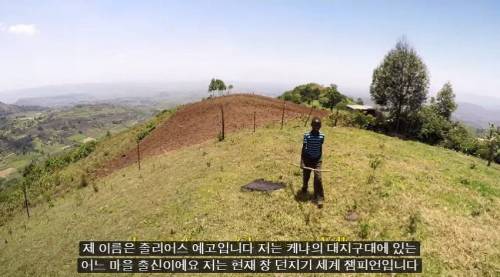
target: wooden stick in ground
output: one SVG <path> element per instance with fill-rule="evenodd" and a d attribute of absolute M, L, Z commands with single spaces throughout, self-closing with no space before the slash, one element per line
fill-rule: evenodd
<path fill-rule="evenodd" d="M 306 127 L 310 117 L 314 108 L 314 106 L 311 106 L 311 108 L 307 118 L 304 124 L 304 127 Z"/>
<path fill-rule="evenodd" d="M 281 122 L 281 129 L 283 129 L 284 119 L 285 110 L 286 104 L 286 100 L 284 100 L 283 103 L 282 117 Z"/>
<path fill-rule="evenodd" d="M 141 164 L 140 149 L 140 142 L 138 139 L 137 144 L 137 149 L 138 165 L 138 169 L 141 170 Z"/>
<path fill-rule="evenodd" d="M 28 218 L 30 217 L 29 208 L 29 204 L 28 200 L 27 193 L 26 185 L 23 185 L 24 202 Z"/>
<path fill-rule="evenodd" d="M 253 116 L 253 131 L 255 134 L 256 128 L 256 111 L 254 111 Z"/>
<path fill-rule="evenodd" d="M 297 165 L 293 163 L 289 163 L 292 165 L 297 166 L 295 167 L 300 167 L 302 169 L 306 169 L 314 171 L 323 172 L 332 172 L 332 170 L 316 169 L 308 167 Z"/>
<path fill-rule="evenodd" d="M 221 111 L 221 117 L 222 129 L 221 140 L 224 140 L 225 136 L 225 132 L 224 119 L 224 112 L 222 104 L 220 107 Z"/>

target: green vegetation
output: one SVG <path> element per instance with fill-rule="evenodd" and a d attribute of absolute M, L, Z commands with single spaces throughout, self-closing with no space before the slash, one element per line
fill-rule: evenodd
<path fill-rule="evenodd" d="M 141 141 L 142 140 L 152 132 L 156 127 L 156 122 L 149 122 L 137 135 L 137 141 Z"/>
<path fill-rule="evenodd" d="M 492 126 L 487 138 L 479 139 L 462 124 L 458 122 L 452 122 L 451 115 L 457 108 L 455 97 L 451 83 L 447 82 L 437 94 L 436 98 L 432 97 L 429 104 L 424 103 L 427 98 L 429 82 L 427 69 L 424 63 L 413 48 L 404 39 L 399 41 L 394 49 L 390 50 L 382 62 L 374 71 L 370 91 L 373 101 L 382 107 L 383 117 L 372 119 L 359 115 L 354 115 L 352 120 L 358 127 L 371 129 L 412 139 L 416 139 L 429 144 L 438 145 L 488 160 L 488 166 L 493 161 L 500 161 L 499 144 L 497 139 L 499 131 Z"/>
<path fill-rule="evenodd" d="M 455 102 L 455 95 L 453 92 L 452 86 L 450 82 L 447 82 L 443 87 L 438 93 L 437 96 L 435 104 L 433 99 L 432 98 L 431 102 L 436 108 L 438 114 L 448 120 L 450 120 L 451 116 L 452 113 L 457 109 L 457 105 Z"/>
<path fill-rule="evenodd" d="M 210 95 L 210 97 L 214 97 L 213 93 L 216 92 L 220 95 L 223 95 L 226 90 L 228 89 L 223 81 L 219 79 L 215 79 L 213 78 L 210 83 L 208 89 L 208 91 Z M 231 85 L 229 85 L 229 90 L 230 90 L 234 87 Z"/>
<path fill-rule="evenodd" d="M 61 153 L 31 162 L 23 171 L 24 179 L 16 179 L 8 183 L 8 186 L 0 187 L 0 225 L 2 225 L 17 211 L 22 209 L 21 203 L 22 197 L 22 186 L 26 186 L 30 200 L 30 205 L 36 205 L 46 202 L 51 202 L 54 196 L 64 194 L 92 181 L 95 177 L 95 172 L 101 168 L 104 164 L 114 157 L 121 155 L 121 153 L 136 146 L 137 139 L 153 126 L 155 126 L 170 116 L 176 109 L 162 111 L 147 122 L 140 124 L 129 130 L 121 132 L 115 135 L 106 136 L 97 142 L 91 142 L 81 145 L 74 149 L 69 149 Z"/>
<path fill-rule="evenodd" d="M 382 63 L 374 70 L 372 82 L 370 89 L 371 95 L 376 104 L 384 106 L 388 113 L 388 118 L 394 130 L 399 132 L 413 128 L 411 122 L 425 101 L 428 93 L 429 80 L 426 66 L 413 48 L 402 38 L 396 45 L 385 57 Z"/>
<path fill-rule="evenodd" d="M 279 98 L 299 104 L 303 103 L 306 104 L 318 107 L 320 106 L 331 110 L 341 102 L 346 103 L 354 103 L 353 100 L 345 96 L 339 92 L 336 85 L 332 84 L 327 87 L 314 83 L 307 83 L 309 84 L 300 85 L 294 88 L 293 90 L 284 92 Z"/>
<path fill-rule="evenodd" d="M 492 276 L 500 267 L 500 236 L 498 229 L 500 214 L 500 166 L 495 164 L 489 167 L 474 157 L 413 141 L 406 141 L 364 130 L 343 127 L 322 129 L 326 136 L 323 167 L 334 171 L 323 176 L 326 199 L 324 209 L 317 209 L 313 203 L 297 201 L 294 196 L 301 186 L 301 171 L 288 162 L 299 162 L 303 122 L 289 121 L 281 131 L 278 124 L 257 129 L 256 133 L 246 130 L 230 134 L 222 143 L 215 139 L 160 156 L 145 158 L 140 172 L 135 165 L 121 169 L 102 179 L 87 179 L 88 185 L 78 188 L 82 175 L 73 175 L 77 168 L 91 167 L 111 156 L 116 155 L 135 143 L 136 136 L 146 124 L 98 142 L 94 151 L 86 157 L 60 171 L 61 185 L 68 186 L 66 176 L 76 176 L 76 186 L 60 197 L 54 197 L 49 203 L 43 202 L 33 208 L 33 216 L 29 219 L 20 211 L 0 228 L 0 255 L 0 275 L 71 276 L 75 274 L 75 260 L 78 255 L 78 241 L 91 239 L 102 240 L 236 240 L 241 239 L 264 240 L 318 240 L 344 236 L 348 239 L 393 240 L 421 240 L 425 276 Z M 288 188 L 270 193 L 242 192 L 239 187 L 258 178 L 287 183 Z M 345 215 L 354 209 L 360 218 L 347 222 Z M 37 266 L 33 266 L 33 257 L 37 257 Z"/>
<path fill-rule="evenodd" d="M 98 139 L 106 136 L 107 132 L 112 132 L 116 133 L 124 130 L 137 123 L 142 122 L 151 116 L 155 110 L 155 107 L 133 107 L 104 104 L 96 104 L 94 105 L 78 105 L 67 108 L 59 108 L 30 111 L 24 108 L 17 112 L 10 113 L 1 117 L 0 124 L 0 172 L 6 172 L 7 169 L 14 168 L 14 173 L 4 176 L 5 180 L 0 183 L 0 190 L 2 185 L 19 182 L 20 174 L 25 166 L 35 159 L 46 159 L 50 156 L 61 154 L 70 149 L 76 148 L 90 138 Z"/>

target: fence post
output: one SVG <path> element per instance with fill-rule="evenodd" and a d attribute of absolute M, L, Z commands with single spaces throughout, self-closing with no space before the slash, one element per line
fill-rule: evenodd
<path fill-rule="evenodd" d="M 284 100 L 283 103 L 282 117 L 281 122 L 281 129 L 283 129 L 284 119 L 285 108 L 286 104 L 286 100 Z"/>
<path fill-rule="evenodd" d="M 141 164 L 140 149 L 140 142 L 138 139 L 137 144 L 137 149 L 138 165 L 138 169 L 141 170 Z"/>
<path fill-rule="evenodd" d="M 222 129 L 221 140 L 224 140 L 225 136 L 225 131 L 224 116 L 224 112 L 222 104 L 220 107 L 221 111 L 221 117 Z"/>
<path fill-rule="evenodd" d="M 26 184 L 23 185 L 24 202 L 28 218 L 30 217 L 29 208 L 29 204 L 27 194 Z"/>
<path fill-rule="evenodd" d="M 253 131 L 255 134 L 256 128 L 256 111 L 254 111 L 253 116 Z"/>
<path fill-rule="evenodd" d="M 307 118 L 304 124 L 304 127 L 306 127 L 308 120 L 309 122 L 310 115 L 311 115 L 314 108 L 314 106 L 311 106 L 311 108 Z"/>

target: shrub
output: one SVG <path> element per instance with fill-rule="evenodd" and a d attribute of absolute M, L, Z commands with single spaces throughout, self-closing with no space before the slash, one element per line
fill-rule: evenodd
<path fill-rule="evenodd" d="M 370 227 L 368 223 L 362 223 L 358 226 L 360 227 L 359 234 L 359 236 L 363 239 L 364 239 L 368 238 L 369 232 Z"/>
<path fill-rule="evenodd" d="M 421 222 L 421 215 L 417 212 L 413 214 L 412 214 L 409 219 L 408 230 L 407 228 L 408 233 L 413 234 L 414 234 L 417 232 L 418 226 Z"/>
<path fill-rule="evenodd" d="M 375 117 L 371 115 L 367 114 L 365 114 L 359 111 L 356 111 L 352 113 L 352 122 L 358 127 L 364 129 L 371 127 L 375 122 Z"/>
<path fill-rule="evenodd" d="M 476 153 L 479 148 L 479 144 L 477 139 L 461 124 L 455 123 L 449 130 L 445 137 L 445 138 L 442 144 L 444 147 L 472 155 Z"/>
<path fill-rule="evenodd" d="M 450 128 L 450 124 L 448 120 L 437 113 L 435 109 L 430 106 L 428 106 L 421 109 L 417 116 L 416 120 L 417 130 L 417 136 L 420 141 L 431 144 L 436 144 L 444 140 L 446 134 Z"/>

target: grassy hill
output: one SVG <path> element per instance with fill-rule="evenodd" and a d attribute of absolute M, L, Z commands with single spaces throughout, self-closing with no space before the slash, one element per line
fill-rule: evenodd
<path fill-rule="evenodd" d="M 221 142 L 214 139 L 144 159 L 141 172 L 134 163 L 93 181 L 91 185 L 77 189 L 72 189 L 47 203 L 41 203 L 32 209 L 32 216 L 29 220 L 21 212 L 0 228 L 0 276 L 72 276 L 76 274 L 76 259 L 78 255 L 78 240 L 236 240 L 240 239 L 265 240 L 317 240 L 344 236 L 349 240 L 367 239 L 372 240 L 421 240 L 425 275 L 495 276 L 500 270 L 500 165 L 486 167 L 484 161 L 445 149 L 352 128 L 334 128 L 326 126 L 322 129 L 326 136 L 323 167 L 334 171 L 323 175 L 326 199 L 324 209 L 319 209 L 310 202 L 298 199 L 294 196 L 301 185 L 301 171 L 288 163 L 298 163 L 303 131 L 303 121 L 289 120 L 283 129 L 276 123 L 265 124 L 254 133 L 247 129 L 236 130 Z M 288 185 L 286 189 L 270 193 L 242 192 L 239 187 L 257 178 L 283 182 Z M 134 136 L 123 132 L 103 142 L 84 164 L 92 162 L 105 151 L 116 152 L 117 147 L 126 148 L 127 139 Z M 345 216 L 352 209 L 360 215 L 358 221 L 346 221 Z"/>

